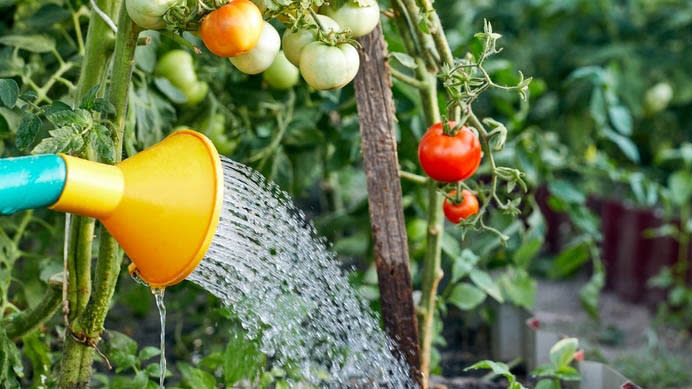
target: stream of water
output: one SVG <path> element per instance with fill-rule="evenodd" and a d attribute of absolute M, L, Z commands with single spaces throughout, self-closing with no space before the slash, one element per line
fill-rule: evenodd
<path fill-rule="evenodd" d="M 159 312 L 160 318 L 160 325 L 161 329 L 160 336 L 160 365 L 159 388 L 161 389 L 165 388 L 164 384 L 166 372 L 165 342 L 165 330 L 166 314 L 166 310 L 164 302 L 164 296 L 165 288 L 153 288 L 151 289 L 153 296 L 154 294 L 156 304 Z"/>
<path fill-rule="evenodd" d="M 222 158 L 225 182 L 224 205 L 216 235 L 204 259 L 188 279 L 220 298 L 238 317 L 251 338 L 256 340 L 272 366 L 297 366 L 301 375 L 292 382 L 297 386 L 302 382 L 323 387 L 372 387 L 413 388 L 405 363 L 392 355 L 393 343 L 380 328 L 378 319 L 349 284 L 336 259 L 300 210 L 294 206 L 289 196 L 274 184 L 268 182 L 257 172 L 241 164 Z"/>

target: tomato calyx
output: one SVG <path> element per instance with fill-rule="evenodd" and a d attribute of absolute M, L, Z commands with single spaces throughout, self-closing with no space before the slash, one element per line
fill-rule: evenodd
<path fill-rule="evenodd" d="M 458 123 L 458 124 L 452 121 L 447 120 L 447 118 L 443 117 L 442 125 L 443 133 L 444 135 L 452 137 L 456 136 L 461 130 L 464 126 L 462 123 Z"/>

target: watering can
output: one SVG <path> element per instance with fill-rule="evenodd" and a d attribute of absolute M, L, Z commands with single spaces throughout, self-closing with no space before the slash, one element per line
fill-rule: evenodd
<path fill-rule="evenodd" d="M 10 214 L 21 210 L 44 207 L 59 211 L 97 218 L 118 242 L 133 262 L 129 270 L 135 273 L 152 287 L 163 287 L 175 284 L 186 278 L 202 260 L 215 234 L 223 199 L 223 174 L 220 158 L 211 141 L 200 133 L 189 130 L 181 130 L 173 133 L 159 143 L 113 166 L 61 154 L 52 154 L 0 159 L 0 214 Z"/>

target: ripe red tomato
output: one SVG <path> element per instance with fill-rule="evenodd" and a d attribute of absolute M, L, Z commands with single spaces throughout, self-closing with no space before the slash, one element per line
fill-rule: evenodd
<path fill-rule="evenodd" d="M 480 164 L 482 153 L 478 137 L 468 128 L 464 127 L 454 136 L 444 135 L 442 122 L 431 125 L 421 139 L 418 148 L 418 155 L 421 166 L 428 176 L 437 181 L 446 182 L 456 182 L 466 179 L 474 174 Z M 456 122 L 449 121 L 449 126 L 453 128 Z"/>
<path fill-rule="evenodd" d="M 443 210 L 446 217 L 449 221 L 455 224 L 460 224 L 461 219 L 465 219 L 474 214 L 478 213 L 479 205 L 477 198 L 473 193 L 467 190 L 462 190 L 462 201 L 457 204 L 447 198 L 446 197 L 443 206 Z M 455 190 L 449 192 L 449 196 L 453 198 L 456 196 L 457 191 Z"/>
<path fill-rule="evenodd" d="M 218 56 L 229 57 L 237 56 L 248 52 L 256 45 L 260 38 L 264 24 L 261 12 L 250 0 L 231 0 L 230 2 L 206 15 L 202 21 L 200 31 L 203 42 L 210 51 Z"/>

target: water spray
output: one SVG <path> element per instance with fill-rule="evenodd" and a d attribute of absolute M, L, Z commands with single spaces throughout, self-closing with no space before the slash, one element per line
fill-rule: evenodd
<path fill-rule="evenodd" d="M 189 130 L 181 130 L 173 133 L 159 143 L 113 166 L 61 154 L 52 154 L 0 159 L 0 214 L 8 214 L 27 209 L 47 207 L 53 210 L 97 218 L 118 242 L 132 261 L 129 270 L 154 288 L 161 288 L 181 282 L 191 273 L 203 258 L 215 234 L 223 202 L 223 174 L 220 158 L 211 141 L 200 133 Z"/>

